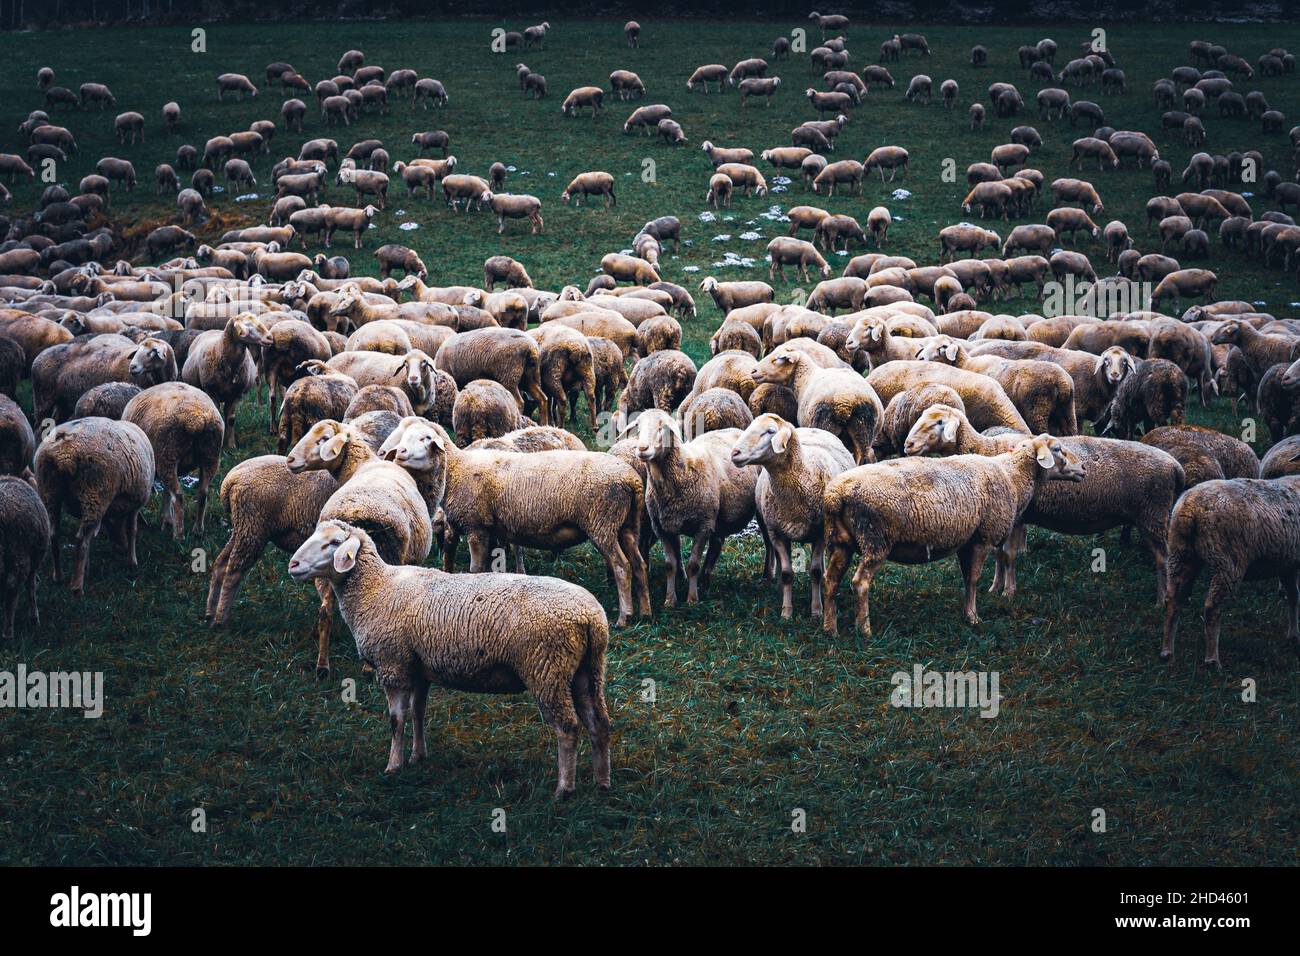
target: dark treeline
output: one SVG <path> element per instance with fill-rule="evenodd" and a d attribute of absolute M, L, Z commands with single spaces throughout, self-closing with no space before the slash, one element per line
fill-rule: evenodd
<path fill-rule="evenodd" d="M 416 18 L 471 16 L 495 19 L 513 26 L 546 18 L 648 16 L 644 4 L 622 0 L 573 0 L 558 8 L 553 0 L 518 0 L 494 5 L 473 0 L 282 0 L 272 4 L 261 0 L 0 0 L 0 29 L 10 30 L 141 23 L 174 24 L 227 21 Z M 987 0 L 978 3 L 955 0 L 882 0 L 872 3 L 821 3 L 817 0 L 745 0 L 740 8 L 746 16 L 803 19 L 809 10 L 844 13 L 862 22 L 948 22 L 999 23 L 1059 20 L 1107 21 L 1218 20 L 1243 19 L 1294 22 L 1300 18 L 1300 0 L 1152 0 L 1136 3 L 1131 0 Z M 736 0 L 656 0 L 652 10 L 657 17 L 735 16 L 738 12 Z"/>

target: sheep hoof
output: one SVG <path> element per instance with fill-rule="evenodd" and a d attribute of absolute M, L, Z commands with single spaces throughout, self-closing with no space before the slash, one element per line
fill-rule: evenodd
<path fill-rule="evenodd" d="M 330 668 L 327 664 L 325 665 L 318 664 L 316 668 L 316 675 L 318 680 L 324 680 L 328 678 L 330 673 Z"/>
<path fill-rule="evenodd" d="M 574 795 L 574 788 L 572 787 L 567 788 L 557 787 L 554 796 L 554 801 L 561 802 L 566 800 Z"/>
<path fill-rule="evenodd" d="M 1161 649 L 1159 656 L 1160 660 L 1167 663 L 1172 662 L 1174 656 L 1173 651 Z"/>
<path fill-rule="evenodd" d="M 1203 662 L 1207 668 L 1213 669 L 1213 671 L 1217 672 L 1221 671 L 1221 665 L 1218 658 L 1212 659 L 1208 658 Z"/>

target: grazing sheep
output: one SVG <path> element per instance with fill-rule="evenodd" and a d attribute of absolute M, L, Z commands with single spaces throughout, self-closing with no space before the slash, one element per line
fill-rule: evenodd
<path fill-rule="evenodd" d="M 1159 448 L 1178 460 L 1184 471 L 1184 488 L 1189 488 L 1208 480 L 1259 477 L 1260 460 L 1250 446 L 1232 436 L 1210 429 L 1185 424 L 1156 427 L 1142 436 L 1141 442 L 1150 447 Z"/>
<path fill-rule="evenodd" d="M 979 624 L 976 603 L 978 579 L 988 552 L 1010 536 L 1036 494 L 1048 480 L 1081 480 L 1084 471 L 1058 438 L 1025 436 L 1014 450 L 992 458 L 968 454 L 946 459 L 908 458 L 860 466 L 830 479 L 823 494 L 826 560 L 823 594 L 823 631 L 829 635 L 838 634 L 835 595 L 854 550 L 862 555 L 854 580 L 857 628 L 864 638 L 871 638 L 869 593 L 874 576 L 888 559 L 908 563 L 927 563 L 957 553 L 965 582 L 964 620 L 971 626 Z"/>
<path fill-rule="evenodd" d="M 1219 636 L 1223 607 L 1233 600 L 1242 581 L 1277 577 L 1288 600 L 1287 639 L 1296 650 L 1300 650 L 1300 581 L 1300 524 L 1293 519 L 1300 506 L 1300 478 L 1289 476 L 1269 480 L 1245 479 L 1209 481 L 1190 490 L 1175 505 L 1169 527 L 1169 582 L 1161 660 L 1172 660 L 1180 610 L 1202 568 L 1208 566 L 1211 576 L 1205 602 L 1205 664 L 1219 668 Z"/>
<path fill-rule="evenodd" d="M 1182 370 L 1172 362 L 1160 358 L 1139 360 L 1134 370 L 1120 381 L 1104 418 L 1105 424 L 1102 432 L 1113 431 L 1122 438 L 1132 438 L 1139 425 L 1145 431 L 1160 425 L 1180 424 L 1184 421 L 1187 392 L 1187 380 Z"/>
<path fill-rule="evenodd" d="M 604 196 L 606 208 L 618 204 L 614 191 L 615 181 L 611 174 L 601 171 L 578 174 L 569 184 L 561 195 L 562 200 L 567 206 L 571 198 L 575 206 L 580 206 L 583 196 Z"/>
<path fill-rule="evenodd" d="M 79 522 L 75 543 L 74 565 L 70 585 L 74 594 L 83 592 L 91 541 L 98 533 L 102 523 L 107 522 L 114 541 L 123 543 L 128 567 L 137 568 L 136 544 L 140 511 L 151 496 L 155 468 L 154 455 L 148 437 L 136 424 L 100 418 L 84 418 L 56 426 L 39 445 L 35 457 L 36 485 L 49 516 L 55 582 L 63 581 L 60 535 L 61 516 L 65 507 Z"/>

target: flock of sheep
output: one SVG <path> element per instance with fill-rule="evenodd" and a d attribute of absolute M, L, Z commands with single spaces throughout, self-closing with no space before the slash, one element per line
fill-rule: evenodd
<path fill-rule="evenodd" d="M 610 627 L 602 604 L 577 584 L 524 572 L 523 548 L 557 552 L 589 542 L 601 553 L 617 593 L 616 628 L 653 613 L 648 571 L 657 540 L 667 569 L 663 608 L 701 600 L 726 539 L 756 526 L 767 548 L 761 573 L 780 588 L 783 618 L 795 617 L 795 569 L 807 544 L 811 614 L 834 635 L 837 591 L 852 559 L 857 628 L 870 636 L 869 590 L 884 562 L 924 563 L 957 555 L 965 587 L 964 620 L 977 624 L 976 585 L 990 551 L 997 557 L 993 590 L 1012 598 L 1028 524 L 1075 536 L 1134 527 L 1154 564 L 1155 600 L 1167 610 L 1162 658 L 1172 657 L 1179 609 L 1206 568 L 1205 661 L 1217 665 L 1220 615 L 1245 578 L 1278 577 L 1288 600 L 1287 640 L 1300 644 L 1300 321 L 1257 312 L 1251 303 L 1214 301 L 1216 275 L 1168 256 L 1207 257 L 1215 225 L 1224 244 L 1290 270 L 1300 264 L 1300 230 L 1286 212 L 1300 193 L 1255 152 L 1196 155 L 1180 179 L 1187 192 L 1150 199 L 1163 247 L 1142 255 L 1121 221 L 1098 225 L 1104 188 L 1027 167 L 1042 138 L 1028 125 L 966 171 L 971 189 L 961 208 L 988 223 L 1033 215 L 1050 198 L 1044 224 L 1017 224 L 1006 236 L 966 221 L 940 230 L 935 264 L 887 254 L 891 216 L 882 205 L 858 220 L 809 204 L 788 209 L 789 233 L 769 243 L 770 278 L 790 267 L 820 280 L 805 303 L 779 304 L 768 282 L 702 280 L 719 320 L 702 367 L 681 351 L 682 323 L 700 320 L 689 289 L 661 279 L 662 253 L 682 241 L 677 217 L 652 219 L 585 289 L 537 290 L 522 263 L 501 254 L 484 262 L 483 286 L 435 285 L 416 250 L 392 244 L 376 249 L 379 277 L 354 277 L 349 259 L 325 253 L 340 230 L 360 249 L 371 222 L 387 208 L 390 171 L 416 193 L 544 232 L 541 200 L 505 192 L 507 166 L 495 162 L 485 177 L 460 172 L 446 131 L 417 132 L 398 163 L 378 139 L 312 139 L 269 171 L 275 197 L 267 222 L 200 244 L 188 227 L 205 220 L 218 169 L 232 189 L 257 184 L 251 163 L 269 153 L 278 126 L 267 119 L 189 147 L 154 172 L 159 193 L 176 196 L 180 222 L 150 232 L 138 266 L 122 259 L 110 197 L 137 184 L 131 162 L 106 156 L 73 192 L 51 184 L 0 247 L 0 591 L 8 640 L 22 589 L 36 620 L 38 575 L 49 558 L 62 581 L 62 512 L 76 520 L 70 588 L 86 589 L 91 543 L 103 525 L 134 568 L 140 515 L 160 483 L 162 521 L 180 539 L 188 525 L 181 476 L 198 474 L 190 527 L 201 532 L 223 452 L 237 456 L 240 402 L 264 399 L 280 453 L 239 460 L 218 489 L 231 533 L 213 566 L 206 612 L 214 628 L 230 619 L 243 578 L 269 544 L 290 555 L 288 573 L 319 591 L 318 669 L 329 671 L 329 634 L 337 608 L 387 695 L 393 728 L 388 770 L 405 765 L 405 723 L 414 725 L 409 760 L 425 757 L 423 729 L 429 684 L 490 693 L 529 691 L 559 739 L 559 796 L 573 791 L 579 729 L 590 735 L 597 785 L 610 786 L 610 721 L 603 694 Z M 706 141 L 708 201 L 719 208 L 768 188 L 757 162 L 798 175 L 811 195 L 837 201 L 862 191 L 864 177 L 907 176 L 908 150 L 885 145 L 860 161 L 834 158 L 836 137 L 872 88 L 894 88 L 888 64 L 931 53 L 921 34 L 893 36 L 859 74 L 850 67 L 847 18 L 811 14 L 824 42 L 807 55 L 825 85 L 804 95 L 817 117 L 761 153 Z M 1126 76 L 1109 52 L 1090 48 L 1060 65 L 1056 43 L 1020 47 L 1019 64 L 1037 84 L 1039 120 L 1086 124 L 1070 164 L 1104 171 L 1131 160 L 1152 170 L 1156 192 L 1168 191 L 1174 174 L 1146 133 L 1105 128 L 1103 108 L 1066 90 L 1123 94 Z M 354 49 L 314 88 L 288 62 L 268 65 L 263 90 L 239 73 L 217 77 L 218 98 L 284 88 L 283 126 L 300 131 L 313 94 L 324 124 L 349 129 L 404 95 L 426 109 L 449 101 L 443 84 L 406 69 L 387 72 Z M 1256 115 L 1265 134 L 1285 123 L 1259 93 L 1233 89 L 1256 69 L 1225 49 L 1194 42 L 1190 59 L 1153 90 L 1162 125 L 1202 143 L 1207 112 Z M 0 154 L 0 176 L 32 176 L 43 160 L 71 161 L 77 140 L 46 111 L 115 107 L 109 88 L 88 82 L 73 94 L 46 67 L 37 77 L 47 105 L 21 124 L 27 155 Z M 1262 462 L 1243 440 L 1183 422 L 1190 389 L 1203 404 L 1246 396 L 1268 425 L 1273 446 Z M 686 91 L 781 102 L 765 58 L 696 68 Z M 1093 283 L 1077 315 L 1012 315 L 991 311 L 1015 289 L 1076 280 Z M 617 70 L 609 86 L 574 89 L 553 122 L 649 94 L 636 72 Z M 688 141 L 667 104 L 637 106 L 623 128 Z M 614 175 L 594 169 L 569 182 L 561 201 L 616 203 Z M 1057 247 L 1079 234 L 1103 240 L 1117 274 L 1099 280 L 1088 255 Z M 1004 118 L 1027 108 L 1013 83 L 990 86 L 988 107 Z M 1259 73 L 1294 74 L 1294 55 L 1275 49 L 1258 57 Z M 144 140 L 144 116 L 128 111 L 115 119 L 121 144 Z M 542 47 L 549 23 L 502 37 L 508 49 Z M 519 63 L 520 94 L 545 99 L 547 79 Z M 822 252 L 871 244 L 835 277 Z M 571 430 L 581 415 L 608 450 L 592 451 Z M 1259 175 L 1255 205 L 1233 188 L 1246 171 Z M 914 75 L 906 99 L 929 101 L 932 79 Z M 331 184 L 356 197 L 356 206 L 322 204 Z M 471 573 L 452 573 L 460 538 L 467 539 Z M 32 416 L 16 403 L 20 379 L 31 379 Z M 951 107 L 958 84 L 944 80 L 938 94 Z M 179 123 L 180 105 L 166 104 L 163 125 Z M 626 25 L 627 47 L 637 49 L 641 27 Z M 423 565 L 438 543 L 443 569 Z M 783 36 L 771 58 L 795 55 Z M 998 57 L 977 45 L 973 65 Z"/>

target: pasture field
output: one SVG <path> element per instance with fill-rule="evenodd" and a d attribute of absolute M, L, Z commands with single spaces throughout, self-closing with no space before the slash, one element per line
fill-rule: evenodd
<path fill-rule="evenodd" d="M 1284 602 L 1274 582 L 1247 585 L 1225 616 L 1221 673 L 1200 666 L 1202 579 L 1184 616 L 1176 662 L 1158 662 L 1161 621 L 1149 559 L 1138 545 L 1031 530 L 1015 601 L 981 593 L 981 627 L 962 624 L 956 559 L 916 568 L 889 563 L 875 582 L 872 641 L 855 638 L 841 588 L 841 636 L 828 640 L 807 614 L 807 576 L 796 579 L 796 620 L 783 624 L 777 587 L 760 579 L 762 549 L 757 537 L 731 540 L 703 600 L 612 633 L 607 694 L 614 725 L 614 792 L 597 796 L 582 745 L 576 798 L 553 804 L 554 742 L 531 700 L 434 691 L 429 706 L 429 761 L 396 775 L 382 774 L 388 724 L 382 691 L 362 673 L 345 626 L 335 622 L 333 674 L 318 683 L 313 665 L 316 592 L 287 578 L 287 557 L 270 547 L 246 580 L 226 631 L 210 631 L 202 618 L 208 575 L 192 570 L 194 547 L 214 558 L 229 533 L 215 493 L 206 536 L 176 543 L 159 529 L 158 495 L 147 509 L 137 572 L 119 567 L 105 534 L 95 541 L 84 598 L 43 579 L 40 623 L 0 650 L 0 669 L 104 671 L 106 703 L 100 720 L 69 711 L 0 710 L 0 864 L 908 864 L 1183 865 L 1296 863 L 1300 668 L 1284 639 Z M 449 105 L 427 112 L 400 98 L 347 129 L 325 128 L 310 100 L 305 134 L 279 133 L 256 165 L 260 200 L 218 194 L 200 240 L 266 219 L 271 164 L 313 137 L 382 138 L 394 160 L 410 158 L 412 132 L 447 129 L 462 172 L 484 173 L 495 159 L 514 166 L 507 188 L 542 198 L 545 235 L 514 222 L 498 237 L 494 218 L 406 196 L 398 178 L 361 251 L 334 243 L 359 275 L 376 273 L 372 250 L 389 241 L 415 247 L 438 284 L 481 284 L 483 259 L 504 252 L 525 263 L 538 287 L 585 286 L 604 253 L 628 248 L 642 222 L 676 214 L 687 243 L 664 259 L 664 277 L 696 291 L 699 316 L 685 325 L 684 349 L 701 365 L 720 313 L 696 287 L 702 277 L 766 279 L 763 246 L 786 226 L 761 214 L 810 201 L 859 218 L 881 202 L 896 216 L 887 251 L 936 262 L 938 228 L 963 219 L 964 169 L 1028 122 L 1045 138 L 1030 164 L 1051 179 L 1065 175 L 1072 139 L 1088 131 L 1038 121 L 1016 47 L 1052 35 L 1066 54 L 1091 35 L 1082 25 L 925 28 L 934 56 L 889 65 L 899 85 L 869 94 L 839 138 L 833 158 L 862 158 L 876 145 L 905 145 L 912 165 L 904 182 L 867 181 L 864 195 L 813 199 L 798 182 L 700 221 L 710 168 L 700 142 L 760 149 L 789 143 L 789 129 L 814 116 L 801 91 L 820 82 L 801 55 L 774 65 L 783 81 L 770 106 L 739 109 L 737 93 L 687 93 L 684 80 L 697 65 L 769 54 L 773 38 L 808 21 L 644 21 L 640 49 L 624 47 L 620 22 L 551 19 L 545 50 L 493 54 L 488 41 L 497 21 L 304 23 L 206 27 L 206 52 L 194 52 L 188 27 L 93 30 L 0 35 L 0 141 L 21 153 L 15 126 L 42 103 L 34 74 L 48 64 L 64 86 L 100 80 L 149 124 L 144 145 L 118 146 L 111 111 L 55 115 L 76 134 L 81 149 L 58 177 L 73 188 L 102 155 L 129 157 L 142 180 L 133 194 L 113 193 L 113 221 L 143 257 L 142 236 L 176 211 L 152 189 L 152 171 L 180 146 L 281 116 L 279 87 L 242 102 L 217 103 L 214 77 L 232 70 L 261 81 L 266 63 L 287 59 L 314 84 L 353 46 L 386 68 L 410 67 L 447 85 Z M 1112 127 L 1149 130 L 1178 176 L 1193 150 L 1160 129 L 1150 85 L 1187 59 L 1187 42 L 1204 37 L 1253 59 L 1284 40 L 1276 25 L 1117 25 L 1106 40 L 1129 78 L 1127 95 L 1074 94 L 1100 102 Z M 690 141 L 677 149 L 620 131 L 631 105 L 609 96 L 598 119 L 562 117 L 559 102 L 576 85 L 603 85 L 614 68 L 634 69 L 649 87 L 644 103 L 669 103 Z M 919 664 L 934 670 L 998 671 L 1003 700 L 993 720 L 970 710 L 905 710 L 890 706 L 891 675 Z M 1219 297 L 1251 300 L 1279 315 L 1296 315 L 1297 278 L 1222 249 L 1215 237 L 1207 266 L 1220 274 Z M 1082 173 L 1144 252 L 1158 244 L 1142 210 L 1154 190 L 1149 169 Z M 1257 148 L 1287 180 L 1294 171 L 1288 139 L 1208 112 L 1208 151 Z M 559 557 L 530 552 L 528 569 L 577 581 L 614 607 L 598 554 L 586 546 Z M 1018 84 L 1029 112 L 970 131 L 966 110 L 995 79 Z M 564 207 L 558 196 L 573 175 L 594 168 L 616 175 L 617 207 Z M 956 109 L 905 103 L 902 92 L 915 71 L 961 83 Z M 240 410 L 240 449 L 222 464 L 274 450 L 264 412 L 249 396 Z M 1247 81 L 1290 119 L 1300 118 L 1300 78 L 1293 75 Z M 909 25 L 853 23 L 850 68 L 876 61 L 879 42 Z M 1193 401 L 1190 420 L 1240 435 L 1244 424 L 1221 399 L 1208 412 Z M 520 60 L 547 76 L 551 95 L 539 102 L 520 97 L 513 66 Z M 34 207 L 44 183 L 16 183 L 10 216 Z M 180 132 L 164 134 L 159 109 L 172 98 L 183 108 Z M 658 547 L 651 561 L 651 594 L 660 604 L 664 570 Z M 972 43 L 988 45 L 990 65 L 970 67 Z M 728 252 L 755 260 L 753 267 L 716 266 Z M 1022 297 L 1001 309 L 1033 313 L 1039 303 Z M 1082 243 L 1102 273 L 1104 244 Z M 194 809 L 206 811 L 207 832 L 192 831 Z M 351 194 L 331 185 L 328 201 L 349 204 Z M 943 181 L 944 159 L 956 161 L 957 182 Z M 791 830 L 796 810 L 806 811 L 806 832 Z M 1105 549 L 1106 571 L 1094 572 L 1095 548 Z M 356 681 L 356 702 L 344 702 L 345 680 Z M 784 300 L 801 284 L 774 282 Z"/>

